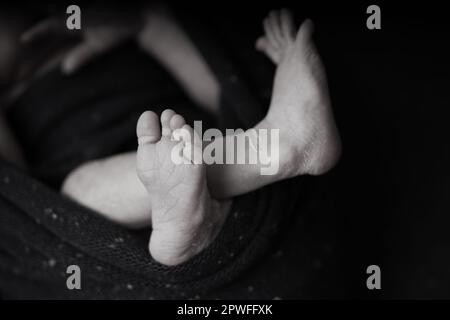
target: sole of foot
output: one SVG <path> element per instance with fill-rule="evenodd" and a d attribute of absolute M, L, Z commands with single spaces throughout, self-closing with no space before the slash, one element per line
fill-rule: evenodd
<path fill-rule="evenodd" d="M 215 237 L 225 217 L 220 203 L 211 198 L 207 187 L 205 166 L 194 162 L 194 155 L 202 152 L 202 145 L 201 140 L 190 126 L 186 124 L 184 118 L 167 108 L 161 115 L 160 120 L 154 112 L 148 111 L 142 114 L 137 123 L 138 150 L 137 155 L 137 175 L 147 190 L 151 206 L 152 232 L 149 245 L 150 253 L 155 260 L 166 265 L 176 265 L 186 261 L 207 247 Z M 185 161 L 181 163 L 173 158 L 173 149 L 180 150 L 179 156 Z"/>

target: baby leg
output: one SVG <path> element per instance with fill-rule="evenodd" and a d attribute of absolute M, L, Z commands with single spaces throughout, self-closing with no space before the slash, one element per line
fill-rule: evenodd
<path fill-rule="evenodd" d="M 313 25 L 310 20 L 306 20 L 296 33 L 291 14 L 286 10 L 271 12 L 264 22 L 265 35 L 257 40 L 257 48 L 262 51 L 277 65 L 270 107 L 267 115 L 254 129 L 266 129 L 269 133 L 273 130 L 279 130 L 279 143 L 274 150 L 278 150 L 279 168 L 276 174 L 268 175 L 261 175 L 262 164 L 210 165 L 207 170 L 208 176 L 208 182 L 212 195 L 217 198 L 225 198 L 241 194 L 280 180 L 304 174 L 319 175 L 325 173 L 334 166 L 340 157 L 341 149 L 341 140 L 334 119 L 329 96 L 326 75 L 320 57 L 312 40 Z M 225 145 L 236 136 L 230 135 L 215 142 Z M 246 153 L 256 152 L 247 148 Z M 249 133 L 242 133 L 237 136 L 242 136 Z"/>

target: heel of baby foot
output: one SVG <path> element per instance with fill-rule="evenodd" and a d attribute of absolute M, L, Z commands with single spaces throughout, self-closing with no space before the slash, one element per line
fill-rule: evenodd
<path fill-rule="evenodd" d="M 315 176 L 324 174 L 331 170 L 338 162 L 341 156 L 342 152 L 342 145 L 341 140 L 338 133 L 331 138 L 325 139 L 322 141 L 318 141 L 315 145 L 311 147 L 311 151 L 309 157 L 306 158 L 304 162 L 304 166 L 303 170 L 304 174 L 315 175 Z"/>
<path fill-rule="evenodd" d="M 170 247 L 170 243 L 167 243 L 166 239 L 159 236 L 153 231 L 150 241 L 149 246 L 149 252 L 153 259 L 161 264 L 169 266 L 175 266 L 185 261 L 189 258 L 179 254 L 174 254 Z"/>
<path fill-rule="evenodd" d="M 177 238 L 175 234 L 174 237 L 169 236 L 171 233 L 167 230 L 162 230 L 158 232 L 153 231 L 149 245 L 149 251 L 152 258 L 163 265 L 174 266 L 181 264 L 191 259 L 205 248 L 206 248 L 204 241 L 192 240 L 188 240 L 189 236 L 181 241 L 174 240 L 173 238 Z M 177 234 L 189 232 L 192 231 L 181 230 L 176 232 Z"/>
<path fill-rule="evenodd" d="M 149 247 L 149 251 L 152 258 L 161 264 L 168 266 L 175 266 L 181 264 L 194 256 L 197 252 L 196 247 L 196 243 L 188 238 L 193 237 L 193 233 L 190 227 L 177 228 L 173 226 L 159 226 L 158 229 L 154 229 L 150 238 Z"/>
<path fill-rule="evenodd" d="M 207 209 L 203 213 L 193 216 L 186 225 L 180 226 L 171 225 L 169 226 L 162 226 L 156 230 L 153 230 L 149 245 L 149 250 L 152 257 L 159 263 L 169 266 L 175 266 L 185 262 L 191 259 L 207 248 L 216 238 L 222 228 L 231 207 L 232 200 L 219 201 L 212 199 L 208 202 Z"/>

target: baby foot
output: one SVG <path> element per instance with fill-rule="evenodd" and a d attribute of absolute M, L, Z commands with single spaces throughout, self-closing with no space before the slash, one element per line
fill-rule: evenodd
<path fill-rule="evenodd" d="M 201 139 L 190 126 L 186 125 L 184 118 L 168 108 L 161 114 L 161 126 L 157 115 L 150 111 L 144 112 L 139 119 L 137 125 L 137 134 L 139 146 L 137 153 L 137 173 L 139 178 L 148 192 L 152 213 L 152 232 L 149 245 L 150 252 L 154 259 L 161 263 L 168 265 L 174 265 L 184 262 L 205 248 L 211 243 L 221 226 L 225 217 L 221 210 L 221 204 L 211 198 L 207 186 L 205 168 L 203 164 L 194 163 L 193 154 L 203 151 Z M 172 149 L 179 146 L 186 161 L 180 164 L 172 159 Z"/>
<path fill-rule="evenodd" d="M 324 173 L 333 167 L 340 156 L 341 150 L 341 144 L 340 139 L 331 108 L 325 71 L 318 53 L 312 40 L 313 24 L 310 20 L 306 20 L 301 26 L 296 34 L 291 13 L 285 9 L 278 11 L 272 11 L 264 21 L 265 35 L 257 40 L 256 45 L 257 49 L 263 51 L 277 66 L 274 82 L 271 103 L 267 116 L 259 126 L 263 127 L 276 128 L 280 130 L 280 162 L 284 167 L 285 175 L 289 177 L 304 174 L 311 174 L 316 175 Z"/>

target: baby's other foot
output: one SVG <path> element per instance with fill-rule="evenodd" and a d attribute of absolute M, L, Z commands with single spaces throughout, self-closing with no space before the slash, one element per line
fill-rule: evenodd
<path fill-rule="evenodd" d="M 290 177 L 302 174 L 323 174 L 334 166 L 340 157 L 341 149 L 341 143 L 340 138 L 331 107 L 326 74 L 320 57 L 312 40 L 313 24 L 311 20 L 306 20 L 296 33 L 291 13 L 285 9 L 278 11 L 272 11 L 264 21 L 265 35 L 257 40 L 256 47 L 267 55 L 277 66 L 274 82 L 271 103 L 267 116 L 261 123 L 261 127 L 280 129 L 280 164 L 285 176 Z"/>
<path fill-rule="evenodd" d="M 201 139 L 190 126 L 186 125 L 183 117 L 177 114 L 173 110 L 167 109 L 161 115 L 161 124 L 156 114 L 150 111 L 144 112 L 139 119 L 137 125 L 138 148 L 137 155 L 137 175 L 147 190 L 152 211 L 152 232 L 149 245 L 150 252 L 154 259 L 161 263 L 168 265 L 176 265 L 189 259 L 207 247 L 212 241 L 218 232 L 225 218 L 224 209 L 222 204 L 211 198 L 207 187 L 205 167 L 198 161 L 194 161 L 193 154 L 197 155 L 202 152 L 202 143 Z M 172 156 L 174 148 L 181 151 L 180 156 L 184 161 L 180 162 Z"/>

